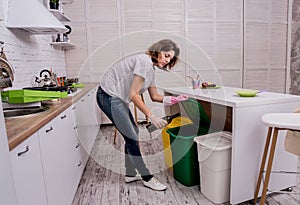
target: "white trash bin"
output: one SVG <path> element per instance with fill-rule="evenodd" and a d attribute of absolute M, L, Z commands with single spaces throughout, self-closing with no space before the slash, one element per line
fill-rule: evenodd
<path fill-rule="evenodd" d="M 224 203 L 230 201 L 230 186 L 231 164 L 231 158 L 232 136 L 230 132 L 218 132 L 200 136 L 194 138 L 194 140 L 197 144 L 199 166 L 200 176 L 200 185 L 201 193 L 214 203 Z"/>

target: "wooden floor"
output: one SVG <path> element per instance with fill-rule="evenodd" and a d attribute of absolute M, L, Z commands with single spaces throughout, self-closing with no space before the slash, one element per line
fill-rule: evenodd
<path fill-rule="evenodd" d="M 140 204 L 159 205 L 168 204 L 172 205 L 193 204 L 209 205 L 214 204 L 206 198 L 200 193 L 199 186 L 186 187 L 177 182 L 173 177 L 173 170 L 167 168 L 164 162 L 163 147 L 160 132 L 155 132 L 151 137 L 141 124 L 141 128 L 140 145 L 143 156 L 147 156 L 145 160 L 148 167 L 157 178 L 168 187 L 166 191 L 153 191 L 143 186 L 143 183 L 140 181 L 127 184 L 124 181 L 124 157 L 123 152 L 124 143 L 122 137 L 118 134 L 115 146 L 113 143 L 114 127 L 110 126 L 102 127 L 96 140 L 91 156 L 88 161 L 75 197 L 73 201 L 73 205 L 99 205 Z M 275 205 L 275 204 L 290 205 L 300 205 L 300 194 L 294 193 L 286 193 L 282 194 L 274 193 L 267 196 L 266 204 Z M 293 188 L 293 192 L 300 192 L 300 175 L 297 176 L 297 186 Z M 253 204 L 249 201 L 240 204 L 245 205 Z M 298 164 L 298 171 L 300 169 Z"/>

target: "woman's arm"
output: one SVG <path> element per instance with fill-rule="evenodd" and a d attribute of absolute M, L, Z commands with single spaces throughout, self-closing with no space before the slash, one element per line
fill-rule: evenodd
<path fill-rule="evenodd" d="M 135 75 L 133 79 L 133 80 L 130 91 L 130 99 L 135 105 L 139 109 L 148 117 L 154 125 L 156 127 L 160 129 L 161 128 L 167 125 L 167 121 L 159 117 L 158 117 L 151 113 L 149 109 L 142 100 L 140 94 L 139 94 L 144 82 L 144 78 L 140 77 L 142 76 Z M 154 85 L 154 88 L 148 89 L 149 93 L 150 93 L 151 99 L 155 99 L 160 102 L 162 102 L 163 97 L 157 93 L 156 87 Z M 151 94 L 152 92 L 153 96 Z"/>
<path fill-rule="evenodd" d="M 153 102 L 163 102 L 163 96 L 158 93 L 157 90 L 156 86 L 154 85 L 153 85 L 149 87 L 148 90 L 150 97 Z"/>
<path fill-rule="evenodd" d="M 139 93 L 144 83 L 144 78 L 140 76 L 136 75 L 134 75 L 134 76 L 130 91 L 130 99 L 135 105 L 138 109 L 142 111 L 145 115 L 149 117 L 150 115 L 150 111 L 148 107 L 146 106 L 141 97 Z"/>

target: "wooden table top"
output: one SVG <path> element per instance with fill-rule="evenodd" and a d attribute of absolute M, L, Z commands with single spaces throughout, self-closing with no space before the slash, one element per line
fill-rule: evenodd
<path fill-rule="evenodd" d="M 80 89 L 82 90 L 73 96 L 70 96 L 66 98 L 59 99 L 57 102 L 47 105 L 50 109 L 46 111 L 35 115 L 31 115 L 13 118 L 5 118 L 6 129 L 7 133 L 9 148 L 11 150 L 13 149 L 24 141 L 29 137 L 36 132 L 45 125 L 81 98 L 91 90 L 95 88 L 99 83 L 85 83 L 85 87 Z"/>

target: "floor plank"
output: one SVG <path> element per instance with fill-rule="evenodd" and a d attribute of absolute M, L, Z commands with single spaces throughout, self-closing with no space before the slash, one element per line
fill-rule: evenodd
<path fill-rule="evenodd" d="M 78 189 L 73 201 L 72 205 L 118 205 L 161 204 L 180 205 L 185 204 L 212 205 L 214 204 L 201 194 L 199 185 L 187 187 L 174 180 L 172 168 L 167 168 L 164 162 L 163 147 L 159 132 L 154 132 L 151 137 L 145 129 L 144 125 L 140 125 L 140 131 L 139 142 L 141 150 L 146 163 L 151 172 L 157 178 L 168 187 L 166 191 L 159 192 L 146 188 L 141 181 L 129 183 L 125 183 L 124 178 L 125 169 L 124 166 L 124 142 L 121 135 L 117 134 L 116 144 L 113 144 L 114 126 L 105 126 L 101 128 L 101 131 L 97 138 L 79 185 Z M 300 204 L 300 194 L 290 193 L 274 193 L 267 195 L 266 204 L 273 205 L 296 205 Z M 297 177 L 297 183 L 292 192 L 300 193 L 300 174 Z M 251 205 L 251 200 L 240 205 Z M 300 170 L 300 166 L 298 162 L 298 170 Z M 230 203 L 224 203 L 224 205 L 228 205 Z"/>

